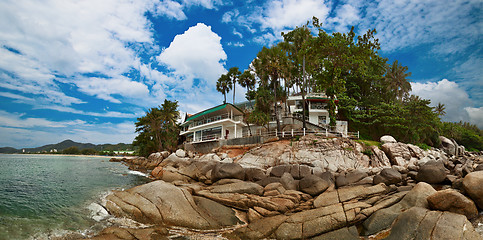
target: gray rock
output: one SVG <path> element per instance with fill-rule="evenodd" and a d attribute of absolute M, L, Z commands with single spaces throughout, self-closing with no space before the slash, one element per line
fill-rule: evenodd
<path fill-rule="evenodd" d="M 232 179 L 230 183 L 226 184 L 217 185 L 213 185 L 209 188 L 210 192 L 215 193 L 244 193 L 258 195 L 262 195 L 263 193 L 263 187 L 257 183 L 241 181 L 241 180 Z M 220 180 L 219 182 L 223 181 L 224 180 Z"/>
<path fill-rule="evenodd" d="M 426 209 L 418 207 L 414 207 L 400 214 L 394 222 L 389 236 L 384 239 L 391 240 L 430 239 L 482 239 L 473 228 L 471 223 L 462 215 L 449 212 L 430 211 Z"/>
<path fill-rule="evenodd" d="M 409 149 L 406 144 L 402 143 L 386 143 L 381 146 L 381 147 L 388 157 L 392 165 L 397 165 L 405 167 L 409 164 L 409 160 L 411 159 L 411 153 Z"/>
<path fill-rule="evenodd" d="M 211 176 L 213 182 L 215 182 L 221 179 L 231 178 L 236 179 L 244 180 L 245 175 L 244 168 L 239 165 L 240 164 L 234 163 L 221 163 L 216 165 L 215 165 L 212 171 Z"/>
<path fill-rule="evenodd" d="M 323 179 L 314 175 L 309 175 L 300 180 L 299 185 L 299 187 L 300 191 L 304 192 L 313 196 L 314 196 L 318 195 L 324 191 L 329 187 L 329 183 Z"/>
<path fill-rule="evenodd" d="M 197 196 L 192 196 L 197 206 L 199 207 L 208 215 L 213 219 L 214 219 L 222 226 L 230 226 L 243 223 L 236 216 L 236 212 L 232 209 L 227 207 L 212 200 Z"/>
<path fill-rule="evenodd" d="M 189 192 L 166 182 L 158 180 L 123 191 L 117 191 L 107 197 L 106 207 L 110 213 L 118 217 L 127 217 L 142 223 L 159 224 L 165 224 L 191 228 L 200 229 L 212 229 L 221 227 L 219 222 L 208 215 L 196 205 L 193 198 Z"/>
<path fill-rule="evenodd" d="M 294 179 L 290 173 L 286 172 L 285 172 L 280 179 L 280 181 L 284 188 L 288 190 L 297 190 L 298 188 L 298 182 Z"/>
<path fill-rule="evenodd" d="M 402 177 L 400 173 L 392 168 L 384 168 L 379 174 L 374 177 L 373 182 L 375 184 L 384 183 L 387 185 L 395 184 L 400 182 L 402 181 Z"/>
<path fill-rule="evenodd" d="M 421 182 L 425 182 L 433 184 L 441 183 L 445 180 L 447 173 L 443 163 L 441 162 L 437 162 L 431 161 L 421 166 L 416 177 L 416 180 Z"/>
<path fill-rule="evenodd" d="M 267 177 L 265 173 L 262 169 L 256 168 L 246 168 L 245 171 L 245 180 L 249 181 L 253 181 L 254 182 L 259 181 Z"/>
<path fill-rule="evenodd" d="M 428 206 L 427 197 L 432 194 L 436 192 L 432 186 L 424 182 L 420 182 L 410 191 L 404 196 L 402 200 L 395 204 L 390 207 L 381 209 L 373 213 L 368 219 L 363 222 L 364 231 L 364 235 L 368 236 L 376 233 L 382 230 L 389 228 L 393 222 L 401 212 L 414 206 L 425 208 L 429 207 Z"/>
<path fill-rule="evenodd" d="M 186 156 L 186 152 L 182 149 L 178 149 L 175 154 L 177 154 L 175 155 L 181 158 L 187 157 Z"/>
<path fill-rule="evenodd" d="M 441 140 L 441 144 L 440 148 L 444 150 L 443 151 L 450 155 L 456 155 L 457 151 L 457 147 L 458 147 L 453 141 L 443 136 L 439 136 L 440 142 Z"/>
<path fill-rule="evenodd" d="M 311 240 L 360 240 L 356 226 L 352 226 L 350 227 L 346 227 L 333 231 L 311 238 Z"/>
<path fill-rule="evenodd" d="M 388 143 L 397 143 L 397 142 L 394 137 L 393 137 L 389 135 L 385 135 L 380 138 L 380 142 L 383 144 Z"/>
<path fill-rule="evenodd" d="M 273 167 L 270 172 L 270 176 L 280 177 L 286 172 L 290 172 L 291 168 L 291 165 L 278 165 Z"/>

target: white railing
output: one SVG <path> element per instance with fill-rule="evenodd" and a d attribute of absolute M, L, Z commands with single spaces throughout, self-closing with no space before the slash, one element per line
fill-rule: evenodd
<path fill-rule="evenodd" d="M 208 118 L 201 120 L 195 121 L 189 125 L 189 128 L 191 128 L 209 123 L 218 121 L 226 119 L 231 119 L 235 121 L 241 121 L 243 118 L 243 116 L 231 116 L 231 114 L 227 113 L 225 114 L 219 115 Z"/>
<path fill-rule="evenodd" d="M 359 137 L 359 132 L 347 132 L 347 134 L 342 133 L 334 131 L 325 130 L 319 130 L 321 131 L 309 129 L 295 130 L 291 129 L 293 130 L 285 131 L 280 131 L 280 132 L 276 130 L 268 131 L 256 130 L 258 131 L 252 131 L 252 136 L 254 136 L 275 137 L 275 136 L 283 138 L 289 138 L 299 136 L 304 136 L 309 134 L 313 134 L 318 136 L 331 137 L 340 137 L 353 138 L 358 139 Z M 251 133 L 247 132 L 242 134 L 244 135 L 241 137 L 249 137 Z"/>

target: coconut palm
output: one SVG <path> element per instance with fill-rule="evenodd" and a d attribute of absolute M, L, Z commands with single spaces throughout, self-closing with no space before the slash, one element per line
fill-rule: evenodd
<path fill-rule="evenodd" d="M 411 77 L 411 72 L 406 72 L 409 67 L 400 65 L 396 59 L 391 66 L 386 66 L 386 71 L 385 78 L 387 86 L 387 90 L 393 94 L 399 101 L 402 101 L 403 97 L 407 97 L 409 92 L 411 91 L 411 85 L 407 77 Z"/>
<path fill-rule="evenodd" d="M 247 88 L 247 93 L 251 92 L 255 86 L 256 82 L 255 76 L 248 70 L 245 70 L 239 77 L 238 82 L 241 86 Z M 247 101 L 248 100 L 252 100 L 248 96 L 251 94 L 247 94 Z"/>
<path fill-rule="evenodd" d="M 218 80 L 216 84 L 216 90 L 224 95 L 224 100 L 223 102 L 225 105 L 226 101 L 226 95 L 231 88 L 230 79 L 227 74 L 222 74 Z"/>
<path fill-rule="evenodd" d="M 445 109 L 445 104 L 439 103 L 438 104 L 435 108 L 434 106 L 434 111 L 438 116 L 442 116 L 446 114 Z"/>
<path fill-rule="evenodd" d="M 236 84 L 239 80 L 240 75 L 241 73 L 238 68 L 239 67 L 234 67 L 230 68 L 227 74 L 230 80 L 230 85 L 232 86 L 233 92 L 233 105 L 235 102 L 235 92 Z"/>

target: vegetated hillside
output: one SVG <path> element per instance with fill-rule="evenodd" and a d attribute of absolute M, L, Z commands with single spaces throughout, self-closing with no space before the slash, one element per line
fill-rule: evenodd
<path fill-rule="evenodd" d="M 115 151 L 132 149 L 132 145 L 123 143 L 113 144 L 101 144 L 97 145 L 90 143 L 83 143 L 75 142 L 71 140 L 65 140 L 56 144 L 50 144 L 35 148 L 25 148 L 26 153 L 31 152 L 29 153 L 44 152 L 49 152 L 54 149 L 60 152 L 67 148 L 72 147 L 76 147 L 80 150 L 85 149 L 93 149 L 97 151 Z M 9 147 L 0 148 L 0 153 L 23 153 L 22 149 L 17 149 Z"/>
<path fill-rule="evenodd" d="M 3 147 L 1 148 L 0 149 L 0 153 L 9 153 L 7 154 L 14 153 L 18 153 L 16 152 L 20 151 L 14 148 L 8 147 Z"/>

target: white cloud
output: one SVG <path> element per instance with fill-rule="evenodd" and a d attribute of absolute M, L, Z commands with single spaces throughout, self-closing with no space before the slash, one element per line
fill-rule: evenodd
<path fill-rule="evenodd" d="M 333 28 L 336 32 L 348 32 L 351 26 L 356 25 L 360 20 L 359 13 L 359 9 L 350 4 L 345 4 L 343 5 L 338 7 L 335 11 L 335 17 L 329 18 L 327 19 L 328 25 L 329 28 Z"/>
<path fill-rule="evenodd" d="M 329 8 L 325 5 L 323 1 L 317 0 L 272 0 L 267 3 L 260 17 L 256 20 L 261 24 L 261 28 L 264 29 L 270 28 L 276 32 L 280 32 L 287 29 L 292 29 L 297 26 L 303 25 L 314 16 L 318 17 L 323 22 L 329 14 Z"/>
<path fill-rule="evenodd" d="M 476 108 L 470 107 L 466 107 L 465 109 L 467 112 L 469 116 L 469 121 L 474 124 L 475 124 L 481 129 L 483 129 L 483 107 Z"/>
<path fill-rule="evenodd" d="M 472 103 L 466 91 L 464 90 L 455 82 L 450 81 L 446 79 L 444 79 L 438 82 L 429 82 L 423 83 L 413 82 L 411 83 L 412 89 L 411 94 L 417 95 L 425 99 L 431 100 L 431 105 L 435 106 L 439 103 L 445 104 L 446 109 L 445 110 L 446 114 L 443 116 L 443 120 L 448 121 L 456 122 L 461 121 L 468 121 L 473 120 L 478 118 L 470 118 L 469 113 L 465 108 L 470 107 Z M 471 122 L 474 124 L 477 122 Z"/>
<path fill-rule="evenodd" d="M 415 1 L 417 0 L 401 0 L 397 1 L 389 0 L 383 0 L 376 2 L 371 1 L 362 2 L 360 10 L 362 20 L 359 26 L 362 31 L 371 28 L 375 28 L 378 32 L 376 37 L 380 39 L 382 49 L 386 51 L 393 51 L 407 47 L 430 43 L 434 44 L 433 52 L 448 54 L 462 51 L 479 39 L 480 35 L 481 24 L 474 24 L 478 19 L 478 13 L 481 8 L 481 1 L 477 0 L 468 1 L 464 0 L 445 1 L 444 3 L 439 0 Z"/>
<path fill-rule="evenodd" d="M 148 87 L 144 84 L 139 82 L 133 81 L 125 77 L 120 77 L 115 79 L 111 79 L 97 78 L 93 77 L 91 78 L 87 78 L 75 81 L 77 86 L 78 86 L 80 91 L 92 96 L 115 103 L 121 103 L 121 101 L 112 96 L 116 94 L 125 96 L 125 97 L 141 99 L 149 95 Z"/>
<path fill-rule="evenodd" d="M 241 47 L 245 46 L 243 43 L 239 42 L 228 42 L 227 46 L 228 44 L 228 46 Z"/>
<path fill-rule="evenodd" d="M 177 20 L 186 20 L 187 18 L 184 12 L 183 11 L 183 6 L 179 3 L 175 1 L 167 0 L 165 0 L 156 5 L 156 14 L 159 15 L 163 15 L 169 18 L 173 18 Z"/>
<path fill-rule="evenodd" d="M 48 120 L 43 118 L 22 118 L 23 114 L 19 114 L 11 113 L 1 110 L 0 111 L 0 126 L 7 127 L 27 128 L 38 127 L 61 128 L 78 125 L 85 124 L 85 122 L 80 120 L 62 121 L 56 121 L 58 122 Z"/>
<path fill-rule="evenodd" d="M 241 38 L 243 38 L 243 35 L 234 28 L 233 30 L 233 34 Z"/>
<path fill-rule="evenodd" d="M 224 63 L 227 57 L 220 42 L 222 38 L 212 31 L 211 27 L 199 22 L 196 26 L 191 27 L 182 34 L 177 35 L 171 43 L 169 47 L 163 50 L 161 54 L 156 58 L 159 62 L 167 66 L 172 70 L 174 74 L 189 80 L 195 78 L 203 79 L 210 85 L 214 85 L 221 74 L 225 72 Z M 191 84 L 188 86 L 181 86 L 185 88 L 191 88 Z M 186 80 L 185 84 L 190 82 Z"/>

